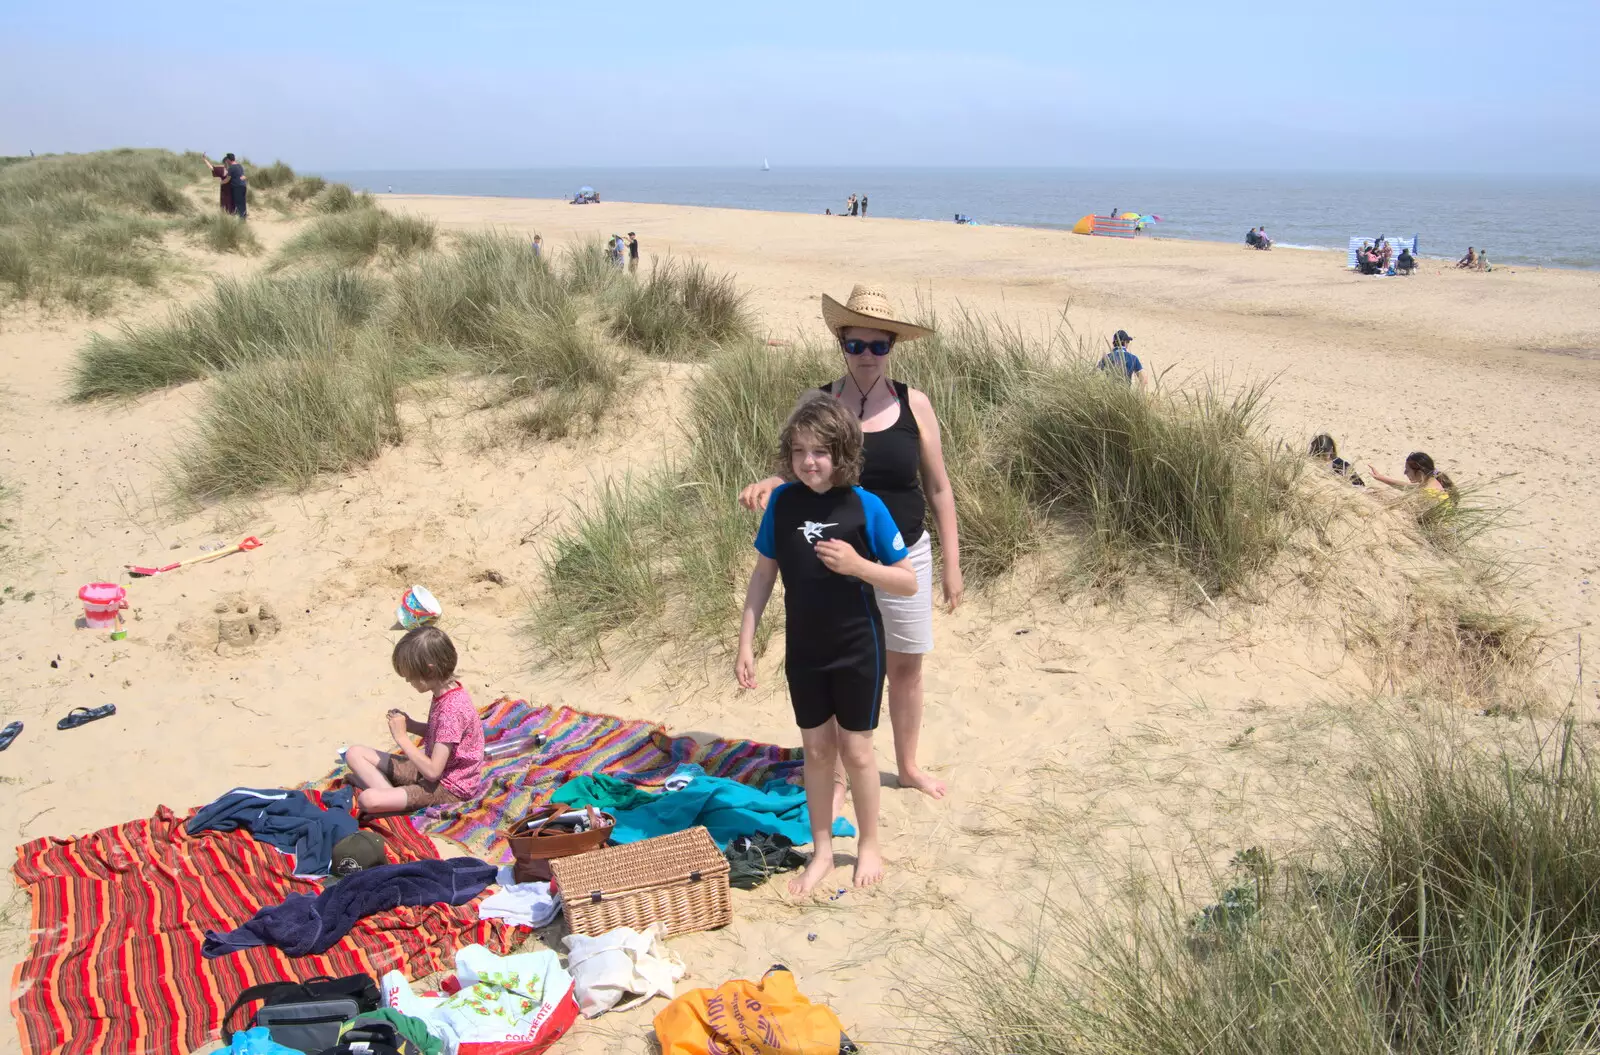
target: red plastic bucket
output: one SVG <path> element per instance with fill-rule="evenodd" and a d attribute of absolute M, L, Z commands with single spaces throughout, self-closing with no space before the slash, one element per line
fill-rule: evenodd
<path fill-rule="evenodd" d="M 111 583 L 90 583 L 80 588 L 78 595 L 83 604 L 86 624 L 89 628 L 108 629 L 115 627 L 118 612 L 127 608 L 125 587 Z"/>

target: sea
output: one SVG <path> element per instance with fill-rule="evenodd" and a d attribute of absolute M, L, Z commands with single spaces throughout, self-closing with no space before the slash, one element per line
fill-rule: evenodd
<path fill-rule="evenodd" d="M 1133 212 L 1159 216 L 1146 230 L 1159 237 L 1242 243 L 1246 230 L 1262 225 L 1277 246 L 1345 250 L 1351 237 L 1419 238 L 1421 256 L 1455 259 L 1471 246 L 1488 251 L 1492 263 L 1600 270 L 1600 178 L 1143 171 L 1105 169 L 843 168 L 773 166 L 769 172 L 755 165 L 742 169 L 684 167 L 329 171 L 320 174 L 374 192 L 570 199 L 581 186 L 591 186 L 606 200 L 807 213 L 841 212 L 850 193 L 868 195 L 870 216 L 950 223 L 960 213 L 981 224 L 1069 230 L 1082 215 Z"/>

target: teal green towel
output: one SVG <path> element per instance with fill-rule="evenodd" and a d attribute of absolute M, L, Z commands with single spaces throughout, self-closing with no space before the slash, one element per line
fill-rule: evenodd
<path fill-rule="evenodd" d="M 604 774 L 578 776 L 564 784 L 553 793 L 550 801 L 570 805 L 592 805 L 607 812 L 634 808 L 653 801 L 657 796 L 623 780 Z"/>
<path fill-rule="evenodd" d="M 617 818 L 612 841 L 621 845 L 704 825 L 721 850 L 740 835 L 781 834 L 798 846 L 812 842 L 804 788 L 778 777 L 759 788 L 724 778 L 698 775 L 684 790 L 651 794 L 611 777 L 601 775 L 578 777 L 558 789 L 551 800 L 574 805 L 595 804 Z M 840 818 L 834 821 L 833 835 L 845 837 L 857 834 L 850 822 Z M 605 798 L 602 803 L 587 795 Z"/>

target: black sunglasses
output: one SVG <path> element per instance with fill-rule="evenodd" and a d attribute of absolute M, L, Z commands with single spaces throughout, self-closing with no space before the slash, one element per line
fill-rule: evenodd
<path fill-rule="evenodd" d="M 874 356 L 883 357 L 891 351 L 894 343 L 892 339 L 868 341 L 857 339 L 840 339 L 841 346 L 846 354 L 852 356 L 858 356 L 870 351 Z"/>

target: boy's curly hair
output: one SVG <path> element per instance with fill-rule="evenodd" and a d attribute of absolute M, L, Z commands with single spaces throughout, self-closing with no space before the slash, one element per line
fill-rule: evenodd
<path fill-rule="evenodd" d="M 776 461 L 776 473 L 787 481 L 796 480 L 791 463 L 795 435 L 801 431 L 808 431 L 831 452 L 834 468 L 833 486 L 853 486 L 859 483 L 864 460 L 862 431 L 858 419 L 852 415 L 831 395 L 823 392 L 814 392 L 805 397 L 792 413 L 782 430 Z"/>

